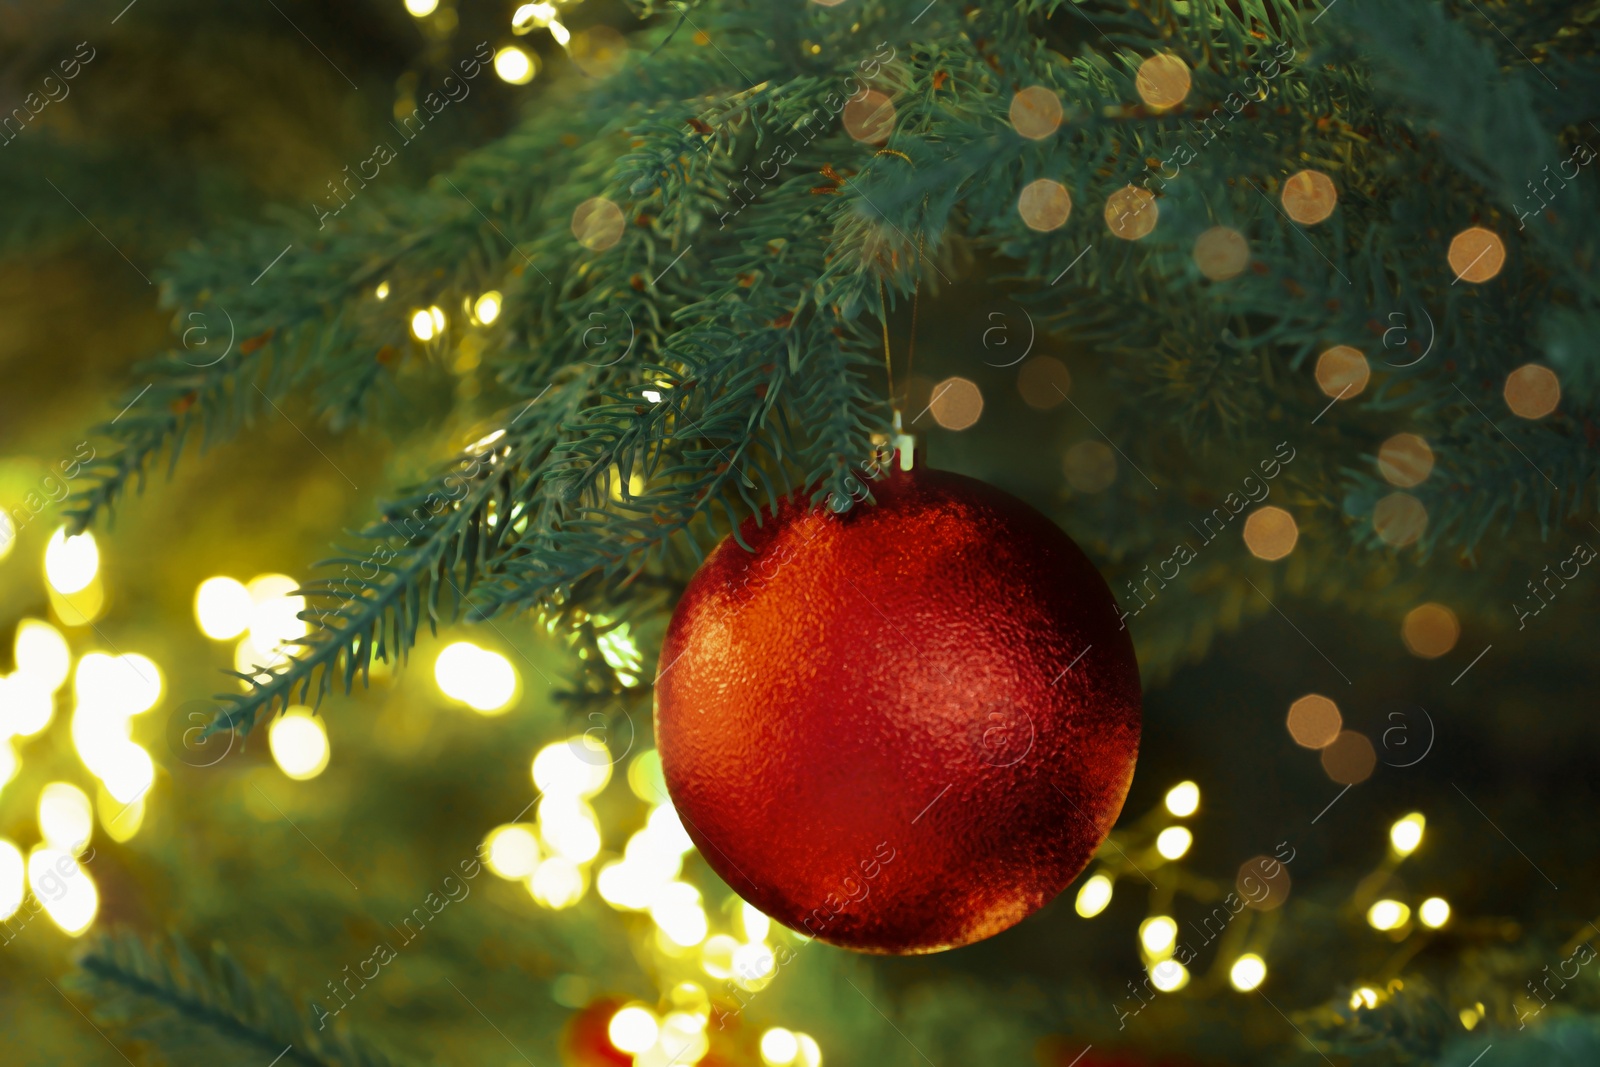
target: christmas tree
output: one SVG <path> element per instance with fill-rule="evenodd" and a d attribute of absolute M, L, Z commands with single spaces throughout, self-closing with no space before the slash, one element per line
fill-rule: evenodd
<path fill-rule="evenodd" d="M 376 0 L 221 7 L 178 0 L 73 7 L 41 1 L 0 10 L 0 236 L 7 292 L 0 362 L 0 862 L 7 1063 L 1045 1064 L 1588 1064 L 1600 1061 L 1591 715 L 1596 360 L 1600 5 L 1460 0 L 1014 0 L 626 0 L 534 4 Z M 1112 630 L 1136 652 L 1144 712 L 1131 791 L 1064 893 L 952 950 L 904 957 L 846 951 L 835 919 L 916 861 L 863 856 L 863 893 L 813 927 L 758 906 L 685 809 L 661 715 L 677 625 L 704 560 L 760 558 L 778 523 L 858 523 L 931 468 L 962 473 L 1027 502 L 1081 547 L 1117 600 Z M 997 810 L 949 850 L 934 886 L 999 878 L 977 852 L 1025 817 Z M 815 857 L 837 842 L 776 830 L 777 758 L 747 800 L 770 856 Z M 927 635 L 869 601 L 855 609 L 901 659 L 924 655 Z M 998 696 L 1000 730 L 976 726 L 980 763 L 1009 769 L 1016 725 Z M 971 640 L 934 669 L 958 670 L 1008 618 L 974 612 Z M 937 804 L 906 781 L 860 810 Z M 973 566 L 1018 555 L 1000 540 L 963 548 Z M 1086 774 L 1105 754 L 1064 751 L 1056 769 Z M 772 596 L 776 583 L 733 591 L 734 608 Z M 1047 680 L 1073 667 L 1017 650 Z M 774 673 L 815 650 L 774 645 Z M 895 558 L 948 558 L 915 538 Z"/>

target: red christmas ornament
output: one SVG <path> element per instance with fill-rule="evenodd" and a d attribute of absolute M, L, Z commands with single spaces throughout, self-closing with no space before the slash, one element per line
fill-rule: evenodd
<path fill-rule="evenodd" d="M 1111 829 L 1130 785 L 1139 739 L 1140 689 L 1133 647 L 1107 585 L 1083 552 L 1041 513 L 998 489 L 961 475 L 918 468 L 871 483 L 876 501 L 840 515 L 793 498 L 740 530 L 749 552 L 729 537 L 714 550 L 690 582 L 669 624 L 656 687 L 656 732 L 668 789 L 686 828 L 706 861 L 741 897 L 788 927 L 842 947 L 881 953 L 929 953 L 992 937 L 1043 906 L 1073 880 Z"/>

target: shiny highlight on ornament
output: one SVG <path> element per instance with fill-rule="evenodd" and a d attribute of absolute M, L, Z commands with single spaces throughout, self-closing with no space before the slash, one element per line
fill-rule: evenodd
<path fill-rule="evenodd" d="M 1391 931 L 1404 926 L 1410 917 L 1410 909 L 1405 903 L 1390 899 L 1383 899 L 1374 903 L 1367 912 L 1367 922 L 1375 929 L 1381 931 Z"/>
<path fill-rule="evenodd" d="M 1256 510 L 1248 516 L 1243 528 L 1243 540 L 1248 550 L 1257 558 L 1268 561 L 1274 561 L 1287 557 L 1293 550 L 1298 540 L 1298 529 L 1293 515 L 1281 508 L 1269 505 Z"/>
<path fill-rule="evenodd" d="M 1451 913 L 1451 908 L 1447 901 L 1440 897 L 1430 897 L 1422 902 L 1418 910 L 1418 915 L 1422 923 L 1427 927 L 1436 929 L 1445 925 L 1449 920 Z"/>
<path fill-rule="evenodd" d="M 248 628 L 253 606 L 251 595 L 244 584 L 230 577 L 220 576 L 205 579 L 196 590 L 194 609 L 198 625 L 204 635 L 213 640 L 230 640 L 236 638 Z"/>
<path fill-rule="evenodd" d="M 537 72 L 537 59 L 518 47 L 509 45 L 501 48 L 494 54 L 493 63 L 496 74 L 504 81 L 513 85 L 523 85 L 532 81 Z"/>
<path fill-rule="evenodd" d="M 328 765 L 330 754 L 329 740 L 322 722 L 309 707 L 297 705 L 289 708 L 270 724 L 268 732 L 269 747 L 275 762 L 284 774 L 297 781 L 309 780 L 321 774 Z"/>
<path fill-rule="evenodd" d="M 1059 95 L 1048 87 L 1036 85 L 1022 89 L 1013 95 L 1009 109 L 1009 116 L 1012 126 L 1020 136 L 1033 140 L 1041 140 L 1054 134 L 1061 124 L 1063 113 L 1063 108 Z"/>
<path fill-rule="evenodd" d="M 1187 817 L 1197 812 L 1200 801 L 1200 790 L 1195 782 L 1186 780 L 1172 787 L 1165 795 L 1164 804 L 1169 813 L 1177 817 Z"/>
<path fill-rule="evenodd" d="M 1136 78 L 1136 89 L 1142 100 L 1153 109 L 1166 110 L 1176 107 L 1183 102 L 1192 87 L 1190 70 L 1186 63 L 1175 55 L 1163 53 L 1146 58 L 1139 67 Z"/>
<path fill-rule="evenodd" d="M 1084 918 L 1092 918 L 1100 914 L 1109 904 L 1113 895 L 1113 881 L 1105 874 L 1096 874 L 1087 880 L 1080 889 L 1075 900 L 1075 909 L 1078 915 Z"/>
<path fill-rule="evenodd" d="M 99 569 L 99 557 L 98 546 L 92 533 L 87 531 L 69 538 L 63 525 L 53 533 L 46 547 L 44 566 L 46 578 L 53 590 L 61 595 L 69 595 L 83 591 L 94 581 Z"/>
<path fill-rule="evenodd" d="M 1175 861 L 1187 853 L 1193 841 L 1193 834 L 1186 828 L 1179 825 L 1163 829 L 1156 839 L 1156 851 L 1164 858 L 1170 861 Z"/>
<path fill-rule="evenodd" d="M 1395 853 L 1402 857 L 1408 856 L 1418 848 L 1423 838 L 1426 822 L 1425 816 L 1419 812 L 1413 812 L 1396 821 L 1391 827 L 1389 837 Z"/>
<path fill-rule="evenodd" d="M 1489 281 L 1499 274 L 1505 263 L 1506 249 L 1503 240 L 1493 231 L 1480 227 L 1471 227 L 1456 234 L 1449 245 L 1447 260 L 1458 281 L 1477 283 Z"/>
<path fill-rule="evenodd" d="M 1142 239 L 1155 229 L 1159 216 L 1159 209 L 1154 195 L 1147 190 L 1130 184 L 1115 192 L 1108 198 L 1104 212 L 1105 222 L 1113 234 L 1122 239 L 1132 241 Z"/>
<path fill-rule="evenodd" d="M 1290 176 L 1283 185 L 1281 199 L 1284 211 L 1292 220 L 1304 226 L 1315 225 L 1327 219 L 1337 206 L 1338 192 L 1331 178 L 1320 171 L 1307 169 Z"/>
<path fill-rule="evenodd" d="M 1239 957 L 1232 965 L 1229 972 L 1229 980 L 1233 988 L 1241 992 L 1253 991 L 1261 985 L 1267 975 L 1267 969 L 1264 961 L 1258 954 L 1248 953 Z"/>
<path fill-rule="evenodd" d="M 1460 635 L 1459 621 L 1453 611 L 1443 605 L 1429 602 L 1418 606 L 1406 614 L 1402 626 L 1402 638 L 1407 648 L 1412 654 L 1425 659 L 1437 658 L 1449 652 L 1455 647 Z"/>
<path fill-rule="evenodd" d="M 1561 393 L 1560 382 L 1552 370 L 1539 364 L 1529 363 L 1514 370 L 1507 378 L 1503 392 L 1504 399 L 1512 413 L 1522 418 L 1532 420 L 1540 419 L 1554 412 L 1560 401 Z"/>
<path fill-rule="evenodd" d="M 1020 193 L 1017 204 L 1017 210 L 1025 225 L 1036 231 L 1047 232 L 1060 228 L 1069 218 L 1072 206 L 1070 192 L 1059 182 L 1046 178 L 1041 178 L 1027 184 Z"/>

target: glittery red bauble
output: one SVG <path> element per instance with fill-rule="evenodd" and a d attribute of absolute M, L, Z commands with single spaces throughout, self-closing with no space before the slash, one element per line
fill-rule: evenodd
<path fill-rule="evenodd" d="M 1107 585 L 1081 550 L 1043 514 L 995 488 L 961 475 L 919 468 L 870 483 L 875 500 L 839 515 L 793 499 L 740 531 L 752 554 L 730 538 L 716 548 L 688 585 L 667 630 L 656 687 L 656 734 L 669 792 L 687 830 L 707 862 L 742 898 L 792 929 L 843 947 L 885 953 L 932 952 L 974 942 L 1005 930 L 1048 902 L 1083 869 L 1119 814 L 1133 771 L 1139 735 L 1140 691 L 1134 651 Z"/>

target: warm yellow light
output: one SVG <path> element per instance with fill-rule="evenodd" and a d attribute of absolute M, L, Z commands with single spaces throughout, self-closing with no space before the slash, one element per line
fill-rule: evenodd
<path fill-rule="evenodd" d="M 1360 987 L 1352 993 L 1350 1000 L 1350 1007 L 1354 1010 L 1358 1010 L 1364 1006 L 1369 1009 L 1374 1008 L 1378 1002 L 1378 993 L 1370 987 Z"/>
<path fill-rule="evenodd" d="M 1113 880 L 1104 874 L 1096 874 L 1086 881 L 1080 889 L 1075 902 L 1075 910 L 1081 917 L 1092 918 L 1101 913 L 1111 901 L 1113 893 Z"/>
<path fill-rule="evenodd" d="M 1477 1002 L 1473 1006 L 1461 1009 L 1458 1016 L 1464 1028 L 1471 1032 L 1484 1017 L 1485 1012 L 1482 1002 Z"/>
<path fill-rule="evenodd" d="M 541 835 L 550 851 L 577 864 L 587 863 L 598 854 L 602 842 L 597 820 L 592 809 L 582 801 L 568 796 L 552 795 L 540 800 L 538 816 Z"/>
<path fill-rule="evenodd" d="M 1409 920 L 1410 910 L 1408 906 L 1396 900 L 1384 899 L 1373 904 L 1368 910 L 1367 919 L 1370 925 L 1377 930 L 1384 931 L 1394 930 L 1402 926 Z"/>
<path fill-rule="evenodd" d="M 771 922 L 766 915 L 747 902 L 741 902 L 741 922 L 747 942 L 764 942 L 770 932 Z"/>
<path fill-rule="evenodd" d="M 252 579 L 247 586 L 252 602 L 248 629 L 251 643 L 259 651 L 267 655 L 277 654 L 283 646 L 299 640 L 309 634 L 309 625 L 298 615 L 307 608 L 304 596 L 293 595 L 299 584 L 295 579 L 283 574 L 265 574 Z"/>
<path fill-rule="evenodd" d="M 1150 968 L 1149 973 L 1152 983 L 1159 992 L 1175 992 L 1182 989 L 1189 983 L 1190 975 L 1186 968 L 1176 960 L 1168 959 L 1155 964 Z"/>
<path fill-rule="evenodd" d="M 405 6 L 408 12 L 415 17 L 420 18 L 430 15 L 437 9 L 439 0 L 405 0 Z"/>
<path fill-rule="evenodd" d="M 738 979 L 746 983 L 758 983 L 762 985 L 776 973 L 777 967 L 776 957 L 771 947 L 763 942 L 743 944 L 733 954 L 733 970 Z"/>
<path fill-rule="evenodd" d="M 660 1056 L 667 1057 L 666 1064 L 680 1064 L 686 1067 L 702 1060 L 709 1050 L 710 1042 L 704 1031 L 708 1016 L 679 1012 L 668 1013 L 662 1022 L 660 1034 L 656 1046 Z"/>
<path fill-rule="evenodd" d="M 799 1051 L 796 1061 L 797 1067 L 820 1067 L 822 1060 L 822 1055 L 820 1047 L 814 1038 L 807 1034 L 801 1033 L 797 1035 Z"/>
<path fill-rule="evenodd" d="M 29 887 L 48 915 L 63 931 L 74 937 L 84 933 L 92 923 L 98 909 L 98 893 L 88 874 L 69 852 L 41 846 L 29 854 L 27 864 Z"/>
<path fill-rule="evenodd" d="M 373 293 L 378 301 L 383 301 L 387 299 L 391 291 L 391 287 L 389 282 L 386 280 L 378 284 Z"/>
<path fill-rule="evenodd" d="M 410 326 L 413 337 L 417 340 L 423 342 L 431 341 L 436 333 L 435 322 L 434 318 L 426 308 L 414 312 L 410 321 Z"/>
<path fill-rule="evenodd" d="M 70 595 L 86 589 L 95 578 L 99 567 L 98 548 L 92 533 L 87 532 L 68 538 L 64 525 L 56 530 L 47 545 L 44 564 L 46 577 L 51 587 L 59 594 Z"/>
<path fill-rule="evenodd" d="M 276 763 L 287 776 L 295 780 L 309 780 L 321 774 L 328 764 L 330 756 L 330 746 L 323 722 L 306 706 L 292 706 L 270 724 L 268 736 L 269 747 Z"/>
<path fill-rule="evenodd" d="M 101 788 L 95 801 L 100 824 L 110 838 L 115 842 L 124 843 L 134 837 L 140 828 L 145 814 L 145 798 L 142 794 L 131 802 L 119 801 L 107 788 Z"/>
<path fill-rule="evenodd" d="M 446 326 L 447 322 L 446 316 L 442 309 L 437 306 L 431 306 L 428 310 L 437 334 L 442 334 Z"/>
<path fill-rule="evenodd" d="M 45 728 L 53 717 L 54 697 L 50 689 L 32 675 L 20 671 L 9 676 L 0 676 L 0 736 L 15 735 L 30 736 Z"/>
<path fill-rule="evenodd" d="M 777 1027 L 765 1031 L 760 1040 L 760 1052 L 763 1064 L 769 1067 L 786 1067 L 794 1062 L 799 1052 L 799 1044 L 797 1036 L 788 1029 Z"/>
<path fill-rule="evenodd" d="M 536 29 L 545 27 L 556 18 L 557 12 L 555 6 L 549 3 L 540 2 L 524 4 L 517 8 L 512 16 L 511 27 L 514 34 L 524 35 Z"/>
<path fill-rule="evenodd" d="M 451 699 L 464 703 L 485 715 L 496 715 L 508 710 L 516 694 L 518 679 L 515 669 L 506 657 L 466 641 L 458 641 L 441 650 L 435 664 L 435 678 L 442 692 Z"/>
<path fill-rule="evenodd" d="M 491 831 L 485 838 L 485 862 L 492 873 L 509 880 L 521 880 L 533 874 L 540 860 L 540 847 L 533 829 L 525 824 L 505 824 Z"/>
<path fill-rule="evenodd" d="M 89 799 L 83 791 L 70 783 L 57 781 L 46 785 L 41 792 L 38 803 L 38 822 L 46 847 L 79 855 L 88 844 L 93 829 L 93 810 Z"/>
<path fill-rule="evenodd" d="M 740 948 L 740 943 L 733 937 L 723 934 L 711 936 L 701 948 L 701 967 L 712 978 L 722 980 L 730 978 L 733 974 L 733 960 L 735 952 Z"/>
<path fill-rule="evenodd" d="M 1186 817 L 1193 814 L 1198 808 L 1200 800 L 1200 790 L 1194 781 L 1183 781 L 1171 788 L 1165 796 L 1165 806 L 1172 815 L 1179 817 Z"/>
<path fill-rule="evenodd" d="M 8 513 L 4 509 L 0 509 L 0 560 L 5 559 L 11 552 L 15 544 L 16 528 Z"/>
<path fill-rule="evenodd" d="M 1172 918 L 1165 916 L 1155 916 L 1144 921 L 1139 928 L 1140 939 L 1146 951 L 1153 956 L 1159 956 L 1169 953 L 1173 947 L 1178 926 Z"/>
<path fill-rule="evenodd" d="M 641 864 L 620 860 L 608 864 L 601 869 L 596 880 L 596 888 L 603 900 L 613 907 L 621 910 L 642 911 L 647 909 L 650 901 L 660 885 L 676 875 L 676 870 L 664 878 L 652 879 L 650 870 Z"/>
<path fill-rule="evenodd" d="M 9 783 L 15 775 L 21 765 L 11 740 L 0 740 L 0 790 Z M 4 724 L 0 721 L 0 732 L 3 732 Z M 3 691 L 0 691 L 0 698 L 3 698 Z"/>
<path fill-rule="evenodd" d="M 154 764 L 148 753 L 140 746 L 130 741 L 110 746 L 99 768 L 91 768 L 101 779 L 107 792 L 122 805 L 133 804 L 142 798 L 154 781 Z"/>
<path fill-rule="evenodd" d="M 553 39 L 564 48 L 570 43 L 571 35 L 567 28 L 559 21 L 552 20 L 548 27 Z"/>
<path fill-rule="evenodd" d="M 502 306 L 502 295 L 497 291 L 488 291 L 481 295 L 474 304 L 474 315 L 479 323 L 486 325 L 492 324 L 499 316 Z"/>
<path fill-rule="evenodd" d="M 608 1026 L 608 1037 L 612 1045 L 621 1052 L 632 1054 L 644 1053 L 656 1043 L 660 1030 L 656 1015 L 647 1008 L 639 1005 L 631 1005 L 621 1009 L 613 1015 Z"/>
<path fill-rule="evenodd" d="M 582 871 L 570 861 L 559 856 L 542 861 L 528 882 L 530 893 L 539 904 L 555 910 L 563 909 L 577 903 L 585 893 L 585 883 Z"/>
<path fill-rule="evenodd" d="M 532 80 L 536 72 L 533 61 L 527 53 L 515 46 L 505 46 L 495 54 L 493 62 L 496 73 L 503 81 L 516 85 L 526 84 Z"/>
<path fill-rule="evenodd" d="M 1261 985 L 1267 973 L 1267 969 L 1263 959 L 1254 953 L 1249 953 L 1238 958 L 1230 969 L 1230 982 L 1236 990 L 1243 992 L 1252 991 Z"/>
<path fill-rule="evenodd" d="M 1193 839 L 1192 834 L 1186 827 L 1174 826 L 1165 829 L 1157 836 L 1156 849 L 1163 858 L 1170 860 L 1178 860 L 1189 850 Z"/>
<path fill-rule="evenodd" d="M 80 658 L 74 676 L 74 693 L 80 709 L 88 708 L 114 716 L 124 718 L 147 711 L 158 703 L 162 692 L 162 681 L 159 669 L 148 657 L 134 653 L 112 656 L 91 651 Z"/>
<path fill-rule="evenodd" d="M 34 619 L 23 619 L 18 626 L 14 642 L 14 661 L 18 672 L 26 674 L 52 693 L 58 690 L 69 675 L 71 666 L 71 651 L 65 638 L 56 628 L 45 622 Z"/>
<path fill-rule="evenodd" d="M 704 940 L 708 932 L 708 923 L 701 905 L 699 891 L 693 886 L 681 881 L 671 881 L 659 888 L 649 906 L 649 913 L 656 924 L 671 942 L 682 947 L 692 947 Z M 740 946 L 734 953 L 734 960 L 741 960 L 740 951 L 750 946 Z"/>
<path fill-rule="evenodd" d="M 1393 824 L 1390 831 L 1390 838 L 1393 849 L 1399 856 L 1408 856 L 1418 848 L 1423 838 L 1426 820 L 1422 813 L 1414 812 L 1407 815 Z"/>
<path fill-rule="evenodd" d="M 535 785 L 543 794 L 578 797 L 590 797 L 600 792 L 609 781 L 612 761 L 609 752 L 603 742 L 588 733 L 548 745 L 537 753 L 532 765 L 532 776 Z"/>
<path fill-rule="evenodd" d="M 206 636 L 214 640 L 230 640 L 242 634 L 249 626 L 253 604 L 250 594 L 244 584 L 232 578 L 220 576 L 207 579 L 201 583 L 196 592 L 194 608 L 199 627 Z"/>
<path fill-rule="evenodd" d="M 7 920 L 17 911 L 23 901 L 26 889 L 25 874 L 26 865 L 22 854 L 15 844 L 6 839 L 0 838 L 0 922 Z"/>
<path fill-rule="evenodd" d="M 1447 901 L 1440 897 L 1430 897 L 1422 902 L 1418 911 L 1419 917 L 1424 925 L 1431 928 L 1440 928 L 1448 922 L 1451 914 L 1451 908 Z"/>

